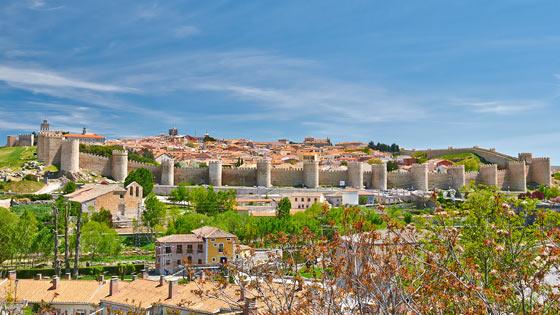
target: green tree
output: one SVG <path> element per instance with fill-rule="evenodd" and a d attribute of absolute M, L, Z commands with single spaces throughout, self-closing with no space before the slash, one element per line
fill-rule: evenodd
<path fill-rule="evenodd" d="M 18 216 L 7 209 L 0 207 L 0 264 L 6 260 L 13 258 L 17 251 L 17 232 L 19 220 Z"/>
<path fill-rule="evenodd" d="M 68 194 L 73 192 L 76 191 L 77 187 L 77 185 L 72 181 L 70 181 L 66 183 L 63 188 L 63 192 L 64 194 Z"/>
<path fill-rule="evenodd" d="M 368 201 L 368 197 L 366 196 L 359 196 L 359 199 L 358 200 L 360 205 L 366 205 Z"/>
<path fill-rule="evenodd" d="M 189 193 L 187 189 L 185 184 L 180 184 L 177 188 L 173 189 L 170 193 L 169 200 L 176 202 L 189 201 Z"/>
<path fill-rule="evenodd" d="M 138 168 L 129 173 L 124 182 L 124 186 L 128 186 L 130 183 L 135 182 L 142 186 L 143 190 L 143 196 L 145 197 L 151 193 L 153 189 L 154 183 L 154 178 L 152 173 L 148 169 L 142 168 Z"/>
<path fill-rule="evenodd" d="M 162 202 L 158 200 L 156 195 L 152 193 L 146 197 L 145 202 L 145 209 L 142 215 L 142 221 L 145 226 L 149 228 L 152 234 L 154 234 L 157 228 L 163 226 L 165 220 L 166 214 L 165 206 Z"/>
<path fill-rule="evenodd" d="M 398 170 L 398 165 L 396 161 L 388 161 L 387 164 L 387 170 L 388 172 L 396 170 Z"/>
<path fill-rule="evenodd" d="M 94 221 L 89 221 L 82 227 L 82 240 L 81 245 L 83 253 L 89 253 L 91 261 L 97 257 L 113 255 L 117 255 L 121 249 L 121 242 L 117 232 L 105 224 Z"/>
<path fill-rule="evenodd" d="M 290 216 L 291 204 L 290 200 L 286 197 L 283 197 L 278 203 L 276 209 L 276 214 L 277 218 L 286 218 Z"/>
<path fill-rule="evenodd" d="M 90 219 L 93 221 L 100 222 L 98 223 L 103 223 L 110 227 L 112 226 L 112 215 L 110 211 L 106 209 L 102 208 L 97 212 L 95 212 L 91 214 Z"/>
<path fill-rule="evenodd" d="M 15 231 L 15 236 L 17 252 L 21 256 L 29 257 L 32 253 L 33 245 L 38 228 L 38 223 L 36 218 L 34 214 L 30 210 L 26 210 L 20 217 Z"/>

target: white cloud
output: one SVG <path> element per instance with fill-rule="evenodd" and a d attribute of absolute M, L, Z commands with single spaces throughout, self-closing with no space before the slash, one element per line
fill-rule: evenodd
<path fill-rule="evenodd" d="M 70 88 L 90 90 L 100 92 L 133 92 L 133 89 L 116 85 L 102 84 L 90 82 L 68 77 L 62 75 L 54 72 L 51 72 L 38 69 L 24 68 L 19 68 L 0 65 L 0 81 L 4 81 L 9 84 L 18 84 L 23 87 L 26 86 L 39 86 L 61 88 Z"/>
<path fill-rule="evenodd" d="M 454 105 L 464 107 L 477 113 L 483 113 L 503 115 L 508 115 L 520 113 L 525 112 L 539 108 L 545 107 L 547 105 L 545 102 L 534 100 L 516 100 L 506 101 L 499 100 L 495 101 L 455 101 Z"/>
<path fill-rule="evenodd" d="M 182 26 L 181 26 L 175 29 L 174 33 L 175 37 L 180 38 L 182 38 L 195 35 L 199 33 L 200 32 L 198 28 L 194 26 L 186 25 Z"/>

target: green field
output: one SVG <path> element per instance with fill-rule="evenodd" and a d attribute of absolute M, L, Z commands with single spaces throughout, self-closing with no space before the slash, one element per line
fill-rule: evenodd
<path fill-rule="evenodd" d="M 35 160 L 36 147 L 0 147 L 0 169 L 7 168 L 15 170 L 20 169 L 22 165 L 26 162 L 31 160 Z"/>
<path fill-rule="evenodd" d="M 6 192 L 11 192 L 21 194 L 25 194 L 34 193 L 46 185 L 42 182 L 33 181 L 27 180 L 23 180 L 21 181 L 11 181 L 6 183 L 2 182 L 0 189 Z"/>

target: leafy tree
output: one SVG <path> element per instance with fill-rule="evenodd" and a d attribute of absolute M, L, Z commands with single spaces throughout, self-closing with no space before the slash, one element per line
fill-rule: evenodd
<path fill-rule="evenodd" d="M 398 165 L 396 161 L 388 161 L 387 164 L 387 170 L 388 172 L 396 170 L 398 170 Z"/>
<path fill-rule="evenodd" d="M 98 223 L 103 223 L 110 227 L 112 226 L 112 215 L 110 211 L 103 208 L 102 208 L 97 212 L 95 212 L 91 214 L 90 219 L 93 221 L 100 222 Z"/>
<path fill-rule="evenodd" d="M 157 199 L 156 195 L 152 193 L 146 197 L 145 204 L 145 210 L 142 214 L 142 221 L 145 226 L 149 228 L 152 234 L 154 233 L 156 229 L 164 224 L 165 217 L 166 213 L 165 206 L 162 202 Z"/>
<path fill-rule="evenodd" d="M 17 244 L 16 242 L 19 219 L 18 216 L 13 213 L 9 210 L 5 208 L 0 208 L 0 263 L 13 257 L 17 252 Z"/>
<path fill-rule="evenodd" d="M 189 199 L 189 193 L 187 189 L 185 184 L 180 184 L 177 188 L 173 189 L 170 193 L 169 200 L 176 202 L 188 201 Z"/>
<path fill-rule="evenodd" d="M 286 197 L 283 197 L 278 203 L 276 209 L 276 216 L 281 219 L 286 218 L 290 216 L 291 204 L 290 200 Z"/>
<path fill-rule="evenodd" d="M 370 141 L 368 145 L 369 148 L 383 152 L 387 152 L 396 153 L 400 152 L 400 147 L 396 144 L 394 143 L 390 145 L 378 142 L 377 145 L 374 141 Z"/>
<path fill-rule="evenodd" d="M 377 164 L 381 164 L 384 162 L 381 159 L 377 158 L 373 158 L 367 161 L 367 163 L 371 165 Z"/>
<path fill-rule="evenodd" d="M 428 157 L 426 153 L 424 152 L 416 152 L 412 154 L 412 157 L 416 159 L 419 164 L 424 163 L 428 161 Z"/>
<path fill-rule="evenodd" d="M 212 215 L 222 212 L 233 210 L 235 206 L 236 192 L 233 190 L 219 191 L 215 191 L 211 185 L 209 188 L 199 187 L 192 189 L 189 193 L 189 201 L 196 212 Z"/>
<path fill-rule="evenodd" d="M 64 194 L 68 194 L 73 192 L 76 191 L 77 187 L 75 183 L 73 181 L 69 181 L 69 182 L 65 184 L 63 188 L 63 192 Z"/>
<path fill-rule="evenodd" d="M 148 169 L 142 168 L 138 168 L 129 173 L 124 182 L 124 185 L 127 186 L 131 183 L 134 182 L 138 183 L 143 189 L 143 196 L 145 197 L 152 192 L 154 184 L 154 178 L 152 173 Z"/>
<path fill-rule="evenodd" d="M 94 260 L 97 257 L 102 256 L 117 255 L 121 249 L 121 242 L 117 232 L 105 224 L 94 221 L 89 221 L 83 226 L 82 233 L 82 252 L 90 254 L 90 260 Z"/>
<path fill-rule="evenodd" d="M 366 205 L 368 202 L 368 197 L 366 196 L 359 196 L 358 200 L 360 205 Z"/>

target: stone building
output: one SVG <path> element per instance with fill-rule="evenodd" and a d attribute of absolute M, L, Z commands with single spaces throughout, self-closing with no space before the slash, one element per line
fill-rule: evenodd
<path fill-rule="evenodd" d="M 143 197 L 142 199 L 143 190 L 141 186 L 134 181 L 124 188 L 122 184 L 87 184 L 74 192 L 63 196 L 68 200 L 80 203 L 82 210 L 87 213 L 97 212 L 103 209 L 107 210 L 111 212 L 113 225 L 116 227 L 131 227 L 134 219 L 139 220 L 143 207 Z"/>

